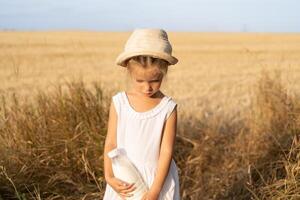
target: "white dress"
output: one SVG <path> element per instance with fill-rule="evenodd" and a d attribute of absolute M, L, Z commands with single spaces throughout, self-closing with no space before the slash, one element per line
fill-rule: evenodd
<path fill-rule="evenodd" d="M 154 180 L 159 157 L 160 145 L 162 134 L 163 125 L 177 104 L 175 102 L 170 96 L 164 96 L 159 103 L 153 108 L 144 112 L 138 112 L 133 109 L 129 102 L 127 95 L 124 90 L 115 94 L 112 98 L 112 100 L 116 110 L 118 118 L 117 127 L 117 148 L 124 148 L 128 157 L 138 169 L 149 188 L 150 188 Z M 179 178 L 176 164 L 173 158 L 172 158 L 168 174 L 166 178 L 162 189 L 161 190 L 158 200 L 180 200 L 179 185 Z M 104 200 L 121 200 L 122 198 L 113 189 L 108 183 L 106 187 L 104 195 Z"/>

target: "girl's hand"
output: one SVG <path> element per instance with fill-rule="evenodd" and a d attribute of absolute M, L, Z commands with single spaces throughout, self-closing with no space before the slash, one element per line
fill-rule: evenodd
<path fill-rule="evenodd" d="M 150 190 L 148 191 L 144 194 L 144 195 L 141 200 L 157 200 L 159 196 L 159 192 L 158 194 L 153 192 Z"/>
<path fill-rule="evenodd" d="M 134 183 L 130 184 L 115 177 L 112 177 L 108 179 L 108 183 L 122 198 L 123 199 L 127 198 L 125 197 L 130 197 L 134 195 L 130 194 L 129 193 L 135 190 L 137 188 L 134 185 Z"/>

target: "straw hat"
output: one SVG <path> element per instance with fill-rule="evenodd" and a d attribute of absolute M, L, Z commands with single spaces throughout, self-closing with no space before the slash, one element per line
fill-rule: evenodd
<path fill-rule="evenodd" d="M 171 65 L 178 63 L 178 59 L 171 55 L 172 53 L 172 47 L 168 39 L 168 36 L 165 30 L 161 29 L 141 28 L 136 28 L 130 36 L 125 45 L 124 51 L 116 58 L 116 64 L 122 66 L 126 68 L 125 61 L 132 57 L 140 55 L 149 55 L 153 57 L 160 58 L 165 60 Z"/>

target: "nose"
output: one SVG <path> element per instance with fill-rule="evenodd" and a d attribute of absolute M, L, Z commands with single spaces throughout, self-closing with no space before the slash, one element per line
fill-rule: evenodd
<path fill-rule="evenodd" d="M 150 84 L 148 83 L 146 83 L 145 86 L 145 91 L 150 92 L 152 91 L 152 88 Z"/>

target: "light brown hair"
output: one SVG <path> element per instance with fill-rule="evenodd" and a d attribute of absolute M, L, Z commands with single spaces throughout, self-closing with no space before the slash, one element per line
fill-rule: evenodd
<path fill-rule="evenodd" d="M 157 67 L 162 75 L 165 77 L 167 73 L 169 64 L 167 61 L 162 59 L 153 57 L 151 56 L 144 55 L 140 55 L 131 58 L 126 61 L 126 66 L 128 70 L 129 74 L 130 73 L 134 70 L 132 69 L 137 66 L 145 68 L 153 67 Z"/>

